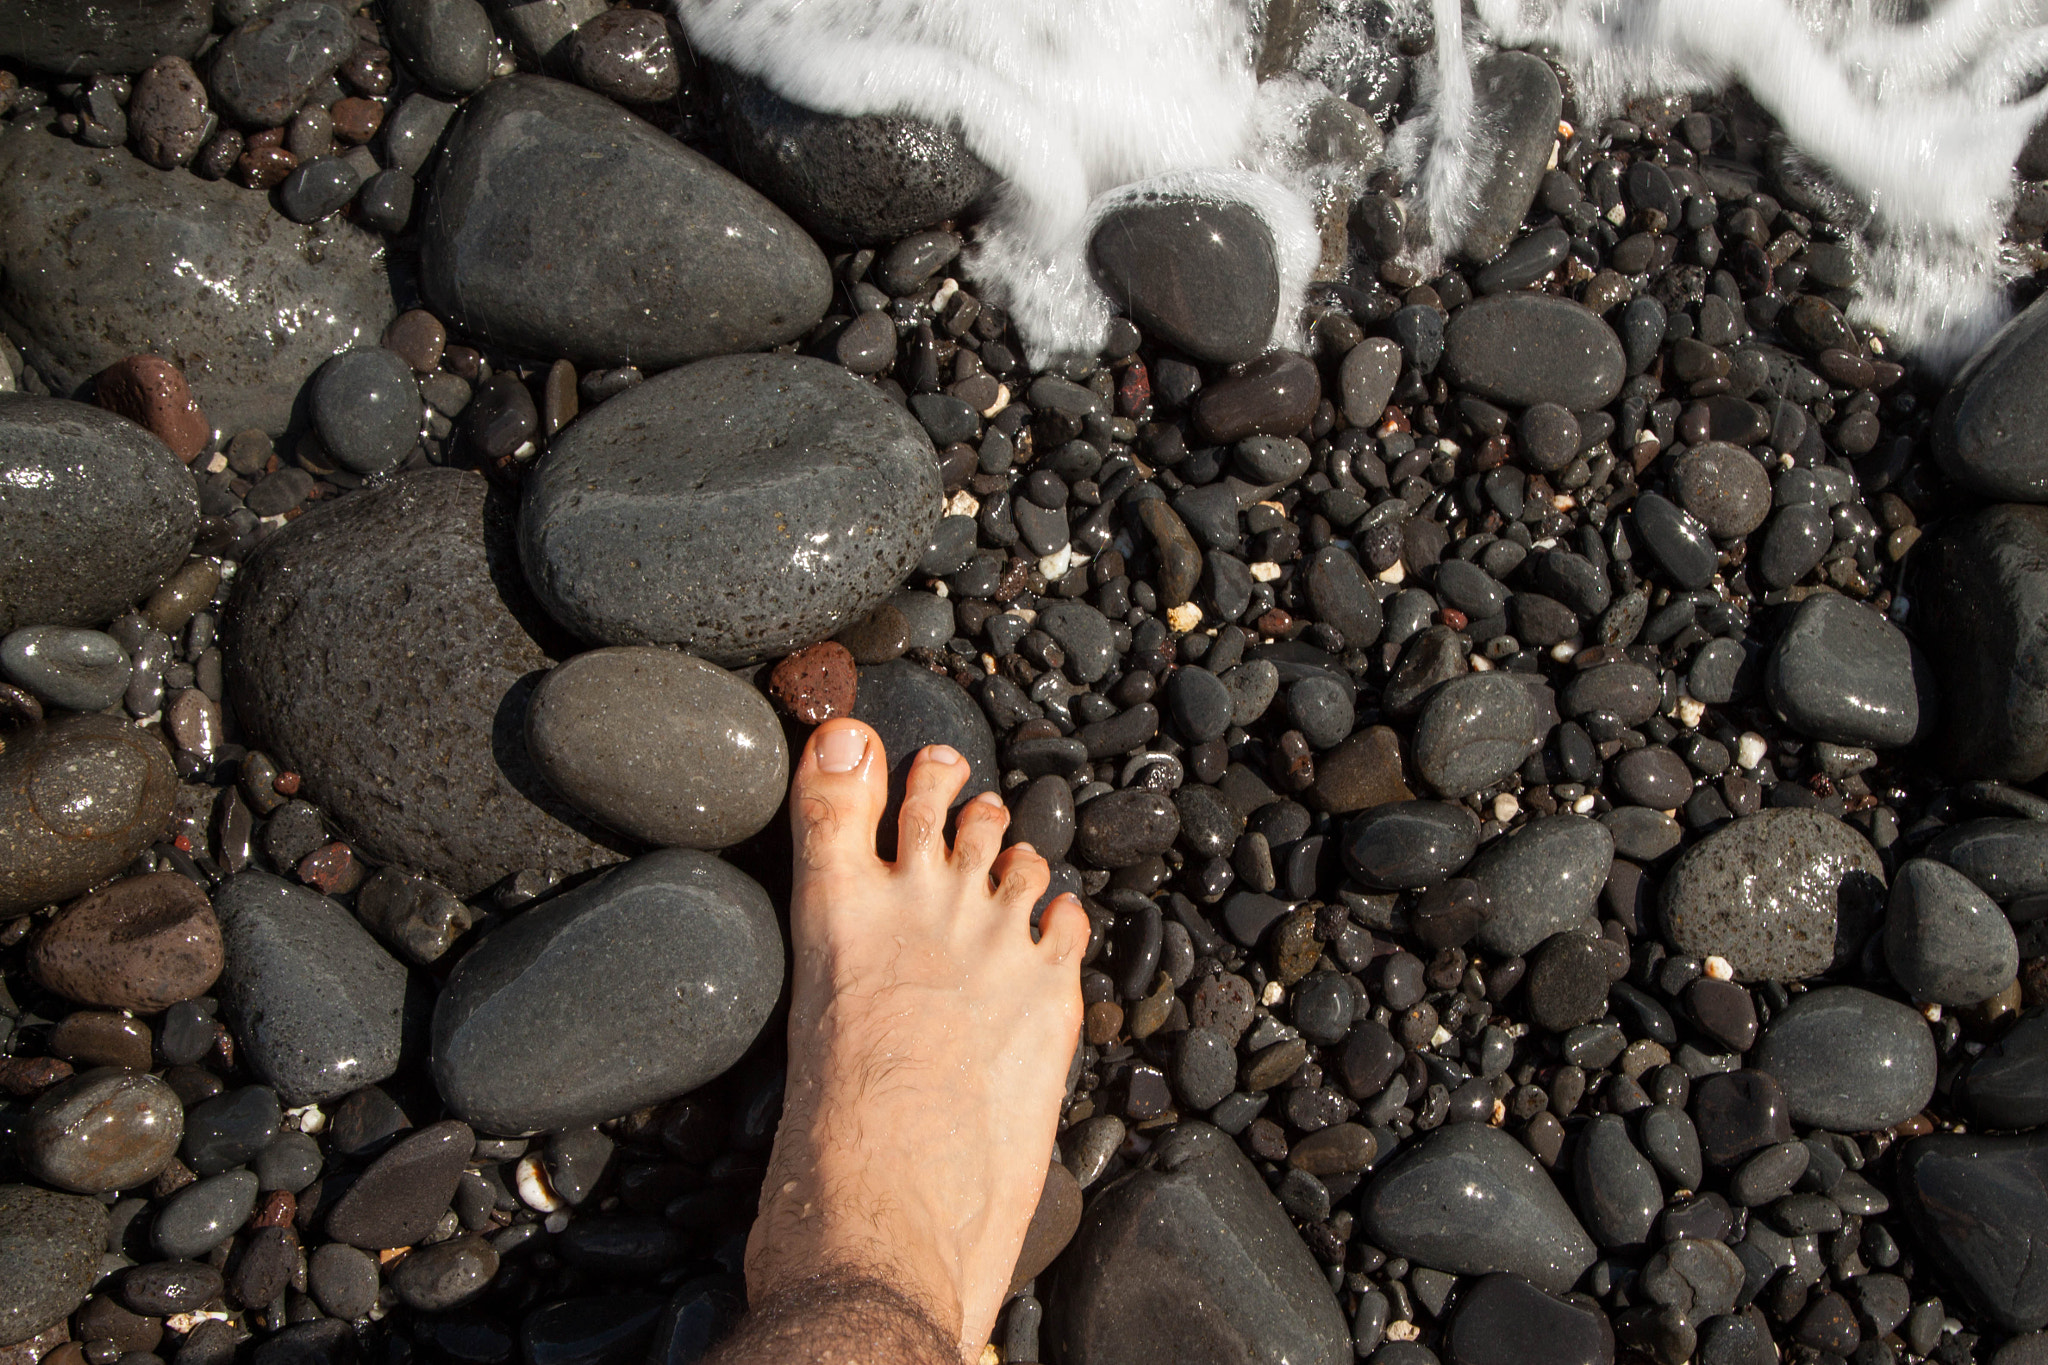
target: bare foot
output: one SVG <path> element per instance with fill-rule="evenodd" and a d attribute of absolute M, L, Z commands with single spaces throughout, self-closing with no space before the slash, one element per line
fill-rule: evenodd
<path fill-rule="evenodd" d="M 952 848 L 944 836 L 949 804 L 970 775 L 966 761 L 945 745 L 926 748 L 909 771 L 894 864 L 876 856 L 876 830 L 887 796 L 887 764 L 880 739 L 869 726 L 842 718 L 815 731 L 794 777 L 791 806 L 796 861 L 791 916 L 794 954 L 786 1103 L 746 1258 L 750 1294 L 758 1302 L 795 1282 L 834 1271 L 876 1278 L 898 1287 L 957 1341 L 963 1359 L 977 1359 L 994 1323 L 1043 1182 L 1082 1016 L 1078 972 L 1090 925 L 1077 899 L 1063 895 L 1046 908 L 1034 943 L 1029 910 L 1049 884 L 1048 864 L 1026 844 L 1001 848 L 1008 815 L 999 797 L 987 793 L 960 807 Z"/>

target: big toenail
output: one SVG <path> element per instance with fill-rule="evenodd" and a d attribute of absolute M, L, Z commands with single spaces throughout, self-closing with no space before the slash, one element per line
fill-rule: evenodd
<path fill-rule="evenodd" d="M 975 797 L 974 801 L 986 805 L 1000 807 L 1004 804 L 1000 795 L 991 791 L 982 793 Z"/>
<path fill-rule="evenodd" d="M 860 729 L 843 728 L 829 732 L 820 739 L 817 754 L 819 771 L 837 774 L 852 772 L 859 764 L 866 750 L 866 736 Z"/>
<path fill-rule="evenodd" d="M 924 752 L 927 759 L 934 762 L 950 765 L 959 763 L 962 757 L 959 752 L 950 746 L 942 744 L 936 744 L 927 747 Z"/>

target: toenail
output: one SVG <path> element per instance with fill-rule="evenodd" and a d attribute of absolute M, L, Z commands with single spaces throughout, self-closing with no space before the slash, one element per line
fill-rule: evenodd
<path fill-rule="evenodd" d="M 1020 840 L 1010 846 L 1014 850 L 1020 850 L 1025 853 L 1034 855 L 1038 852 L 1033 845 L 1027 841 Z"/>
<path fill-rule="evenodd" d="M 851 772 L 858 766 L 866 751 L 866 736 L 861 730 L 841 728 L 825 734 L 818 743 L 817 762 L 820 771 L 835 774 Z"/>
<path fill-rule="evenodd" d="M 930 761 L 951 765 L 959 763 L 962 757 L 960 753 L 949 745 L 935 744 L 925 747 L 924 756 Z"/>
<path fill-rule="evenodd" d="M 989 806 L 1000 807 L 1004 804 L 1001 796 L 993 791 L 980 793 L 974 798 L 975 802 Z"/>

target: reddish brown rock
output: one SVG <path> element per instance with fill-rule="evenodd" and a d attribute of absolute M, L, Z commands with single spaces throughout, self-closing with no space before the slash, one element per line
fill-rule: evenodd
<path fill-rule="evenodd" d="M 66 1016 L 51 1029 L 46 1043 L 51 1053 L 80 1067 L 112 1067 L 138 1072 L 149 1072 L 153 1059 L 153 1039 L 149 1027 L 121 1012 L 81 1009 Z"/>
<path fill-rule="evenodd" d="M 827 640 L 791 654 L 775 666 L 769 680 L 769 693 L 789 714 L 804 724 L 817 725 L 828 719 L 850 714 L 856 698 L 857 674 L 854 657 L 845 645 Z"/>
<path fill-rule="evenodd" d="M 58 1058 L 38 1058 L 0 1057 L 0 1088 L 17 1097 L 33 1099 L 70 1077 L 75 1071 L 70 1064 Z"/>
<path fill-rule="evenodd" d="M 30 950 L 30 970 L 42 985 L 67 999 L 84 1004 L 149 1014 L 204 994 L 217 979 L 223 964 L 222 937 L 208 898 L 198 886 L 178 873 L 165 872 L 124 879 L 78 900 L 61 912 L 39 936 Z"/>
<path fill-rule="evenodd" d="M 335 136 L 346 143 L 358 145 L 369 142 L 380 128 L 386 110 L 380 101 L 355 97 L 348 97 L 336 102 L 331 111 Z"/>
<path fill-rule="evenodd" d="M 101 372 L 96 379 L 96 396 L 101 407 L 131 420 L 152 432 L 185 463 L 190 465 L 209 443 L 211 428 L 191 393 L 182 372 L 172 363 L 155 355 L 139 354 L 122 359 Z"/>
<path fill-rule="evenodd" d="M 52 722 L 36 730 L 10 734 L 0 756 L 0 912 L 24 911 L 72 898 L 116 874 L 165 830 L 178 780 L 162 742 L 121 719 L 102 715 L 81 715 Z"/>

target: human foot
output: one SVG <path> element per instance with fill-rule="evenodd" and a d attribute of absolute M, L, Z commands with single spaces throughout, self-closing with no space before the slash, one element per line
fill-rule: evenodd
<path fill-rule="evenodd" d="M 1028 914 L 1049 883 L 1049 866 L 1029 845 L 1000 846 L 1009 817 L 998 795 L 984 794 L 960 807 L 951 849 L 944 838 L 948 807 L 970 775 L 967 762 L 945 745 L 924 749 L 908 773 L 894 864 L 876 856 L 876 829 L 887 798 L 887 762 L 879 736 L 860 722 L 833 719 L 813 734 L 794 777 L 790 807 L 796 858 L 791 914 L 794 960 L 785 1107 L 747 1254 L 749 1291 L 757 1301 L 803 1279 L 838 1271 L 896 1283 L 957 1341 L 963 1358 L 976 1359 L 992 1328 L 1043 1181 L 1082 1015 L 1078 972 L 1090 925 L 1077 899 L 1063 895 L 1046 907 L 1035 943 Z"/>

